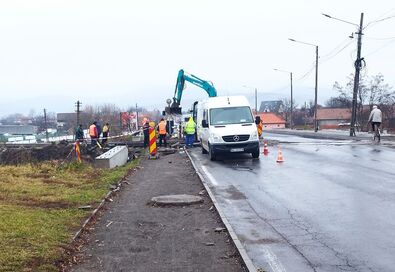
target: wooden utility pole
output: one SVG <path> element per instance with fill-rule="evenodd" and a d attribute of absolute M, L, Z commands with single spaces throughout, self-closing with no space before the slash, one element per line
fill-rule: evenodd
<path fill-rule="evenodd" d="M 360 23 L 359 28 L 358 35 L 357 54 L 357 58 L 355 62 L 355 67 L 354 86 L 353 91 L 352 110 L 352 114 L 350 128 L 350 136 L 356 136 L 355 134 L 356 116 L 357 100 L 357 96 L 359 88 L 360 73 L 363 57 L 361 60 L 361 53 L 362 39 L 363 21 L 364 13 L 361 13 Z"/>
<path fill-rule="evenodd" d="M 314 131 L 317 132 L 318 130 L 317 112 L 318 105 L 317 101 L 318 97 L 318 55 L 318 46 L 316 46 L 316 61 L 315 78 L 315 98 L 314 120 Z"/>
<path fill-rule="evenodd" d="M 46 136 L 46 140 L 48 143 L 49 139 L 47 124 L 46 108 L 45 110 L 45 108 L 43 109 L 44 113 L 44 123 Z"/>
<path fill-rule="evenodd" d="M 257 115 L 258 114 L 257 101 L 257 88 L 255 88 L 255 114 Z"/>
<path fill-rule="evenodd" d="M 82 103 L 79 101 L 77 101 L 76 103 L 77 111 L 76 109 L 77 117 L 77 123 L 76 127 L 77 127 L 79 126 L 81 121 L 80 118 L 80 114 L 81 110 L 80 110 Z"/>
<path fill-rule="evenodd" d="M 290 118 L 290 128 L 293 129 L 293 74 L 294 73 L 290 72 L 290 76 L 291 92 L 291 101 Z"/>
<path fill-rule="evenodd" d="M 140 129 L 139 128 L 139 124 L 138 113 L 138 106 L 136 102 L 136 130 Z"/>

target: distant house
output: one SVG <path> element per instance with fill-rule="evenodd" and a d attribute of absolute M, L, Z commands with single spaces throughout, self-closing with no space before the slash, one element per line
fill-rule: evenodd
<path fill-rule="evenodd" d="M 33 135 L 37 134 L 37 127 L 32 125 L 0 125 L 0 135 L 17 135 L 21 136 L 28 135 Z"/>
<path fill-rule="evenodd" d="M 280 116 L 274 113 L 269 112 L 266 112 L 262 113 L 258 113 L 259 117 L 260 116 L 263 123 L 263 129 L 274 129 L 285 128 L 286 121 Z"/>
<path fill-rule="evenodd" d="M 77 123 L 77 113 L 73 112 L 71 113 L 58 113 L 57 116 L 57 127 L 60 128 L 68 129 L 71 127 L 77 126 L 76 121 Z M 88 126 L 89 123 L 92 122 L 89 117 L 89 114 L 82 112 L 80 114 L 80 121 L 83 126 Z"/>
<path fill-rule="evenodd" d="M 280 100 L 276 100 L 278 101 L 262 101 L 259 110 L 259 112 L 267 112 L 278 113 L 282 113 L 284 110 L 284 106 L 282 101 Z"/>
<path fill-rule="evenodd" d="M 351 118 L 351 110 L 347 108 L 318 108 L 317 111 L 317 119 L 318 125 L 320 129 L 336 129 L 344 127 L 345 128 L 349 127 L 349 125 Z"/>

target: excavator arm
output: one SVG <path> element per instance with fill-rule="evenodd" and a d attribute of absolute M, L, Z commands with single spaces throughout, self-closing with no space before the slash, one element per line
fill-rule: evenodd
<path fill-rule="evenodd" d="M 185 87 L 185 81 L 189 82 L 205 90 L 209 96 L 210 97 L 215 97 L 217 96 L 217 92 L 215 88 L 211 82 L 207 81 L 201 79 L 196 76 L 187 74 L 181 69 L 178 74 L 176 86 L 175 87 L 175 91 L 172 104 L 171 105 L 166 111 L 172 114 L 181 114 L 181 109 L 180 105 L 183 92 L 183 91 Z"/>

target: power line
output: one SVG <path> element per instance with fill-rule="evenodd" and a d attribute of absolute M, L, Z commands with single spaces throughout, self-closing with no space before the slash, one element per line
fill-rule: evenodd
<path fill-rule="evenodd" d="M 319 63 L 323 63 L 328 61 L 336 56 L 344 50 L 353 43 L 353 40 L 350 41 L 335 53 L 331 56 L 326 59 L 327 60 L 323 60 Z"/>
<path fill-rule="evenodd" d="M 315 66 L 315 62 L 311 65 L 311 69 L 310 67 L 309 70 L 299 78 L 297 80 L 299 81 L 304 79 L 305 78 L 314 70 Z"/>
<path fill-rule="evenodd" d="M 353 43 L 353 41 L 349 41 L 349 42 L 337 51 L 331 50 L 331 52 L 325 55 L 324 56 L 324 57 L 326 56 L 328 57 L 324 60 L 320 60 L 319 64 L 321 64 L 328 61 L 336 56 L 344 50 L 351 44 Z M 304 74 L 299 78 L 296 80 L 300 81 L 308 77 L 313 71 L 315 67 L 315 63 L 313 63 L 307 72 Z M 339 45 L 334 48 L 335 49 L 336 49 L 340 46 Z M 343 41 L 340 45 L 341 45 L 345 42 Z M 320 59 L 323 58 L 323 57 L 320 57 Z"/>
<path fill-rule="evenodd" d="M 395 39 L 391 40 L 390 42 L 388 42 L 382 46 L 375 50 L 370 52 L 367 54 L 365 54 L 365 57 L 368 56 L 372 55 L 383 49 L 391 44 L 395 42 Z"/>
<path fill-rule="evenodd" d="M 328 53 L 324 55 L 322 55 L 320 56 L 321 60 L 323 58 L 325 58 L 331 55 L 346 42 L 349 41 L 349 38 L 348 38 L 344 40 L 335 47 Z"/>
<path fill-rule="evenodd" d="M 395 39 L 395 36 L 391 37 L 382 38 L 372 37 L 365 37 L 367 36 L 363 37 L 366 39 L 373 40 L 390 40 Z"/>
<path fill-rule="evenodd" d="M 368 23 L 363 29 L 369 28 L 368 27 L 383 21 L 390 19 L 395 18 L 395 14 L 387 15 L 388 14 L 389 14 L 395 10 L 395 8 L 394 8 L 389 11 L 385 13 L 380 16 L 379 17 L 379 18 Z M 384 17 L 382 16 L 387 16 L 387 17 L 379 19 L 380 17 Z"/>

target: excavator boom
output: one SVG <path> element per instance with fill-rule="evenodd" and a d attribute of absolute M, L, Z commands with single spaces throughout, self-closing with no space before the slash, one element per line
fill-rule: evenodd
<path fill-rule="evenodd" d="M 203 80 L 196 76 L 187 74 L 181 69 L 178 73 L 176 87 L 175 85 L 175 90 L 174 94 L 173 101 L 170 107 L 166 108 L 166 112 L 173 114 L 181 114 L 181 109 L 180 105 L 183 92 L 183 91 L 185 87 L 185 81 L 189 82 L 205 90 L 209 96 L 209 97 L 213 97 L 217 96 L 217 92 L 215 88 L 211 82 Z"/>

